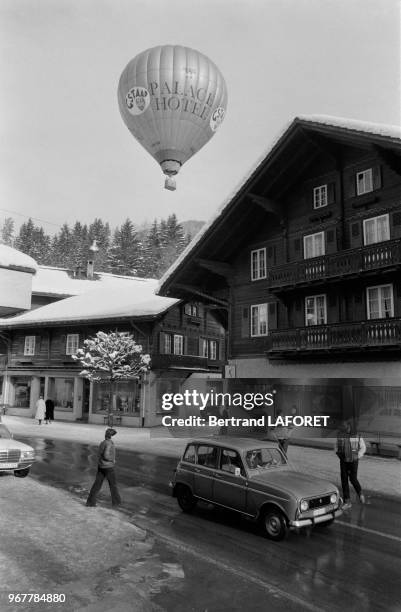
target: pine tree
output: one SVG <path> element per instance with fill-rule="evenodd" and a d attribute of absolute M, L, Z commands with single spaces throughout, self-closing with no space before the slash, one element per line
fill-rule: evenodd
<path fill-rule="evenodd" d="M 126 275 L 136 275 L 138 271 L 138 267 L 140 263 L 140 246 L 138 242 L 134 226 L 131 220 L 127 218 L 123 225 L 115 230 L 113 238 L 112 244 L 109 250 L 108 263 L 111 272 Z"/>
<path fill-rule="evenodd" d="M 30 217 L 27 222 L 21 225 L 18 236 L 16 238 L 15 243 L 15 247 L 31 257 L 40 264 L 44 264 L 48 259 L 49 252 L 51 241 L 50 237 L 46 235 L 42 227 L 35 226 L 35 225 Z"/>
<path fill-rule="evenodd" d="M 103 271 L 107 269 L 108 252 L 110 245 L 110 239 L 111 233 L 109 223 L 104 223 L 100 218 L 96 218 L 89 226 L 88 233 L 88 243 L 90 247 L 95 239 L 98 250 L 95 257 L 95 271 Z"/>
<path fill-rule="evenodd" d="M 1 230 L 0 238 L 0 242 L 9 246 L 13 246 L 14 232 L 14 220 L 10 217 L 5 217 Z"/>

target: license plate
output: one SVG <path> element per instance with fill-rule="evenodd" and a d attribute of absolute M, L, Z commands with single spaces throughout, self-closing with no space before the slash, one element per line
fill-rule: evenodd
<path fill-rule="evenodd" d="M 313 516 L 319 516 L 327 513 L 328 512 L 328 508 L 324 507 L 322 508 L 321 508 L 313 510 Z"/>
<path fill-rule="evenodd" d="M 0 463 L 0 468 L 5 469 L 16 469 L 18 467 L 18 463 Z"/>

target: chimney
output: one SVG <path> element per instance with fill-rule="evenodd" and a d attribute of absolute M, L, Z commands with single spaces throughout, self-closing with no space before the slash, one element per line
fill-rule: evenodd
<path fill-rule="evenodd" d="M 96 253 L 97 253 L 99 249 L 97 245 L 97 241 L 93 239 L 93 243 L 89 249 L 90 250 L 92 254 L 92 258 L 87 261 L 87 278 L 93 280 L 94 274 L 94 266 Z"/>

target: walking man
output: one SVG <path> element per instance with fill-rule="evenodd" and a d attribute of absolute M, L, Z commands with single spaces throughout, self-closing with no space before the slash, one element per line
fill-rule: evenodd
<path fill-rule="evenodd" d="M 366 453 L 366 446 L 363 439 L 354 429 L 350 421 L 344 421 L 342 426 L 338 432 L 335 447 L 335 451 L 340 460 L 340 466 L 341 480 L 344 502 L 343 509 L 349 509 L 351 505 L 349 482 L 353 485 L 361 503 L 365 504 L 365 498 L 362 492 L 362 489 L 357 477 L 359 459 Z"/>
<path fill-rule="evenodd" d="M 91 507 L 96 506 L 96 499 L 105 478 L 108 480 L 111 496 L 112 504 L 115 508 L 121 504 L 121 499 L 117 487 L 115 472 L 114 470 L 116 459 L 115 447 L 112 438 L 117 432 L 111 428 L 107 428 L 105 434 L 105 439 L 100 443 L 98 451 L 98 467 L 95 481 L 90 491 L 86 504 L 86 506 Z"/>
<path fill-rule="evenodd" d="M 38 424 L 41 425 L 43 420 L 45 419 L 45 415 L 46 407 L 45 402 L 42 395 L 40 395 L 40 396 L 36 403 L 36 410 L 35 417 L 38 421 Z"/>

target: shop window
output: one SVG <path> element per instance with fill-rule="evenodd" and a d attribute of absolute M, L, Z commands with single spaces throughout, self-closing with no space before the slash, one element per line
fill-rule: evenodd
<path fill-rule="evenodd" d="M 31 379 L 27 377 L 11 377 L 11 383 L 13 390 L 13 394 L 14 398 L 12 402 L 13 407 L 24 408 L 30 408 L 30 399 Z"/>
<path fill-rule="evenodd" d="M 136 380 L 128 380 L 124 381 L 120 381 L 115 384 L 114 389 L 111 411 L 122 416 L 139 416 L 140 410 L 140 388 Z M 110 384 L 95 384 L 93 387 L 93 401 L 92 412 L 105 415 L 109 412 L 110 400 Z"/>
<path fill-rule="evenodd" d="M 74 378 L 54 378 L 54 400 L 55 406 L 57 410 L 66 411 L 73 411 L 74 393 Z"/>

